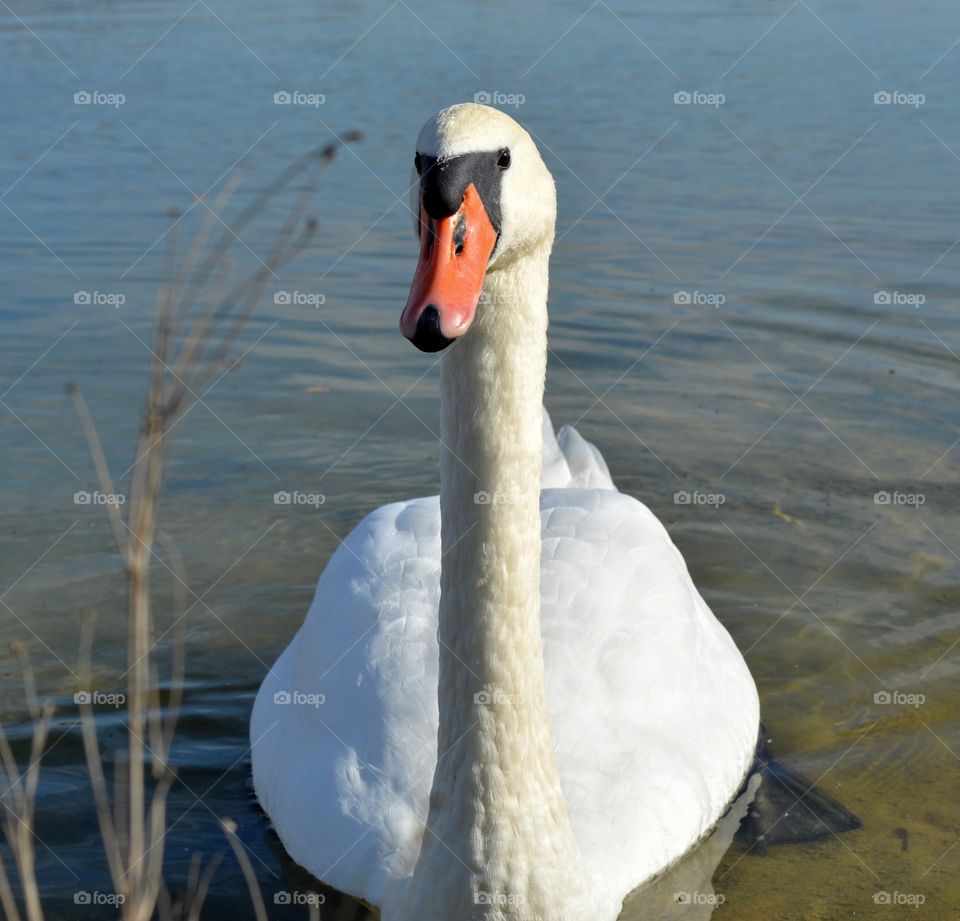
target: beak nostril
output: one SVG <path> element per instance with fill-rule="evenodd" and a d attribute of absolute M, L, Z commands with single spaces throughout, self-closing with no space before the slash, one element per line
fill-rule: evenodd
<path fill-rule="evenodd" d="M 464 248 L 467 226 L 466 218 L 461 214 L 454 231 L 453 240 L 455 247 L 454 251 L 456 256 L 460 256 Z"/>

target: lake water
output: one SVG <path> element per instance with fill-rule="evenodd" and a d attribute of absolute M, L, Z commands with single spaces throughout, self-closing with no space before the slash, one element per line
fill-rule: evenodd
<path fill-rule="evenodd" d="M 109 891 L 73 707 L 81 621 L 97 613 L 96 686 L 105 693 L 123 691 L 124 583 L 103 509 L 73 502 L 97 483 L 63 384 L 75 379 L 86 392 L 116 477 L 130 466 L 144 387 L 148 338 L 170 207 L 187 211 L 179 229 L 192 234 L 241 158 L 252 166 L 235 199 L 241 205 L 295 157 L 344 129 L 362 129 L 367 140 L 335 161 L 316 198 L 319 233 L 304 255 L 270 284 L 239 344 L 243 366 L 220 381 L 184 421 L 161 509 L 162 524 L 180 548 L 197 602 L 189 616 L 189 686 L 174 758 L 183 777 L 172 795 L 167 876 L 180 885 L 192 852 L 225 848 L 215 817 L 232 815 L 255 864 L 271 917 L 302 917 L 272 897 L 297 885 L 250 793 L 247 718 L 260 678 L 302 621 L 318 575 L 340 537 L 379 503 L 436 491 L 437 374 L 396 332 L 416 253 L 405 197 L 417 128 L 435 109 L 485 93 L 529 126 L 557 180 L 560 214 L 552 271 L 548 409 L 600 446 L 621 489 L 642 498 L 670 529 L 704 595 L 744 651 L 760 690 L 766 728 L 778 754 L 858 813 L 864 829 L 813 845 L 713 855 L 712 892 L 724 896 L 717 917 L 796 919 L 954 917 L 960 892 L 959 487 L 960 122 L 957 117 L 960 11 L 951 3 L 676 2 L 641 11 L 607 0 L 516 4 L 164 2 L 84 3 L 11 0 L 0 9 L 0 278 L 3 296 L 0 638 L 29 646 L 41 692 L 59 705 L 38 802 L 38 861 L 51 919 L 98 917 L 97 909 L 74 905 L 76 891 Z M 216 875 L 205 918 L 248 916 L 242 878 L 231 856 Z M 264 257 L 282 202 L 244 232 L 234 248 L 238 272 Z M 23 698 L 12 657 L 0 673 L 4 720 L 24 757 Z M 274 505 L 277 490 L 324 493 L 323 507 Z M 121 716 L 99 708 L 105 746 L 122 740 Z M 277 291 L 323 296 L 323 305 L 274 303 Z M 329 894 L 325 917 L 351 917 L 362 910 Z M 302 103 L 274 104 L 283 91 Z"/>

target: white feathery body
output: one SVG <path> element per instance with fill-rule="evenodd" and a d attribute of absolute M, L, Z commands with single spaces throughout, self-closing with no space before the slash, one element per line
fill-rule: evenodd
<path fill-rule="evenodd" d="M 741 654 L 696 590 L 668 534 L 644 505 L 616 491 L 599 452 L 568 428 L 557 439 L 542 407 L 546 353 L 548 262 L 555 218 L 553 183 L 527 134 L 507 116 L 478 105 L 448 109 L 421 131 L 417 149 L 443 154 L 510 145 L 515 157 L 503 183 L 503 227 L 473 327 L 442 359 L 441 496 L 398 503 L 373 511 L 347 538 L 324 570 L 305 623 L 265 680 L 256 701 L 251 725 L 254 780 L 258 796 L 291 856 L 325 882 L 378 906 L 385 921 L 613 921 L 626 894 L 680 858 L 711 829 L 736 794 L 752 763 L 759 722 L 757 693 Z"/>

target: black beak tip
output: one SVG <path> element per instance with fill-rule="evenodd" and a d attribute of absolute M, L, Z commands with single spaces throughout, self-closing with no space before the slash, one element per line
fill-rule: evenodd
<path fill-rule="evenodd" d="M 430 304 L 423 311 L 419 317 L 415 333 L 411 341 L 419 350 L 429 353 L 439 352 L 451 344 L 454 340 L 446 337 L 441 333 L 439 312 L 435 305 Z"/>

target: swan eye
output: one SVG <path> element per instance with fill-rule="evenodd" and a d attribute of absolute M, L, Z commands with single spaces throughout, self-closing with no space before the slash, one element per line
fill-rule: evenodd
<path fill-rule="evenodd" d="M 421 157 L 419 153 L 415 154 L 414 164 L 417 174 L 421 176 L 422 166 Z"/>
<path fill-rule="evenodd" d="M 497 162 L 497 166 L 502 170 L 507 169 L 511 163 L 511 156 L 509 148 L 504 148 L 499 151 Z"/>

